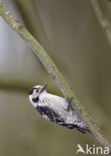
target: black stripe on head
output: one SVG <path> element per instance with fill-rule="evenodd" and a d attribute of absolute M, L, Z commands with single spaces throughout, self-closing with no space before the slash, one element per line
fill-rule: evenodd
<path fill-rule="evenodd" d="M 35 88 L 32 88 L 30 89 L 28 94 L 31 95 L 35 89 L 38 89 L 34 87 Z"/>
<path fill-rule="evenodd" d="M 39 101 L 39 97 L 37 95 L 37 97 L 32 99 L 33 102 L 38 102 Z"/>

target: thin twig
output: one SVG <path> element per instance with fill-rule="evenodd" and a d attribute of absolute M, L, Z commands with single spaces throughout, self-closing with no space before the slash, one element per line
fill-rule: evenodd
<path fill-rule="evenodd" d="M 100 25 L 101 25 L 106 36 L 110 46 L 111 46 L 111 24 L 109 20 L 105 14 L 98 1 L 99 0 L 90 0 L 96 14 L 98 18 Z"/>
<path fill-rule="evenodd" d="M 0 0 L 0 14 L 5 21 L 11 26 L 11 28 L 17 32 L 30 46 L 33 50 L 36 55 L 40 60 L 47 70 L 48 72 L 55 81 L 57 85 L 58 86 L 65 97 L 74 97 L 73 99 L 72 106 L 75 110 L 76 112 L 79 116 L 88 126 L 92 134 L 96 139 L 97 140 L 104 146 L 110 147 L 109 148 L 111 152 L 111 145 L 103 136 L 96 126 L 97 125 L 93 122 L 92 121 L 91 117 L 89 116 L 83 108 L 79 101 L 75 95 L 72 90 L 64 79 L 63 77 L 54 63 L 45 50 L 35 38 L 28 32 L 26 28 L 19 23 L 11 14 L 5 6 Z"/>

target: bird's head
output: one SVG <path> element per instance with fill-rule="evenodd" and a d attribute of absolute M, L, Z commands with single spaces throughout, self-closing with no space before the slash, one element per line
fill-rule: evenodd
<path fill-rule="evenodd" d="M 35 86 L 29 90 L 29 99 L 31 103 L 34 107 L 37 107 L 37 103 L 39 100 L 39 96 L 44 93 L 46 92 L 46 90 L 47 84 L 43 85 L 44 86 L 40 85 Z"/>

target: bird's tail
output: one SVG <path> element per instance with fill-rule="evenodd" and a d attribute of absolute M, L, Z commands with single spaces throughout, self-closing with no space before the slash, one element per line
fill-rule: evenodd
<path fill-rule="evenodd" d="M 74 129 L 75 128 L 81 132 L 83 133 L 90 132 L 91 134 L 91 132 L 88 127 L 80 127 L 76 125 L 74 125 Z"/>

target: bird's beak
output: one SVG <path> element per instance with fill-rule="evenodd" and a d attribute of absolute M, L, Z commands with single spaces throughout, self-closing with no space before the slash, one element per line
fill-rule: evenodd
<path fill-rule="evenodd" d="M 41 93 L 46 89 L 47 85 L 47 82 L 46 84 L 42 86 L 42 88 L 40 92 Z"/>

